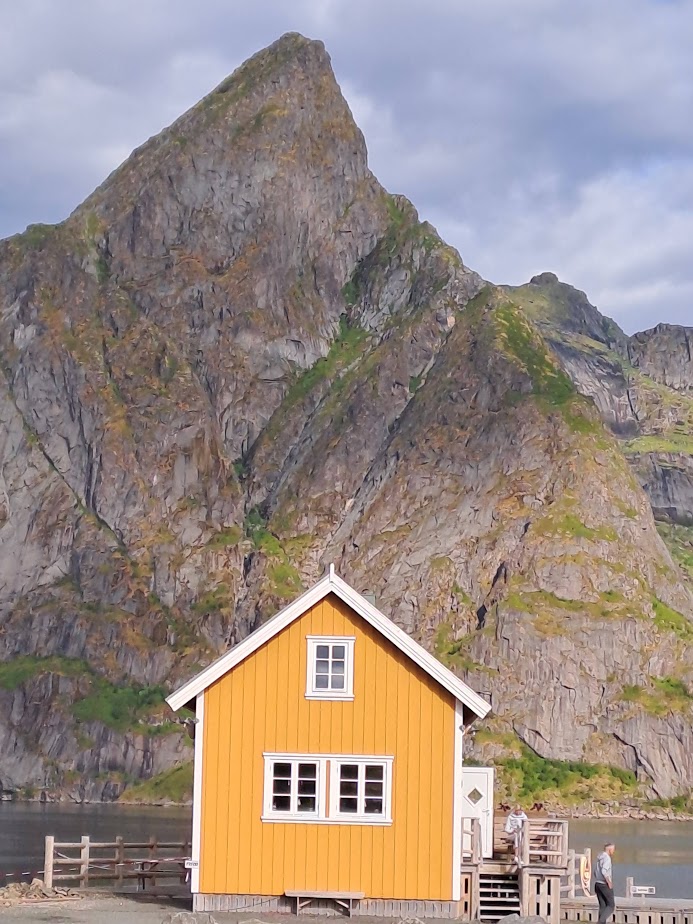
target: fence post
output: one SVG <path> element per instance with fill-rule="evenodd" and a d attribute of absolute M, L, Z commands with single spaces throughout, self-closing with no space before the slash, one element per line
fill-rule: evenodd
<path fill-rule="evenodd" d="M 90 839 L 88 835 L 83 835 L 80 844 L 80 887 L 85 889 L 88 885 L 89 875 L 90 845 Z"/>
<path fill-rule="evenodd" d="M 54 849 L 54 836 L 45 836 L 45 842 L 44 865 L 44 873 L 43 880 L 45 888 L 52 888 L 53 884 L 53 871 Z"/>
<path fill-rule="evenodd" d="M 575 884 L 576 862 L 576 856 L 574 848 L 568 851 L 567 867 L 568 871 L 568 898 L 575 899 Z"/>
<path fill-rule="evenodd" d="M 626 898 L 633 898 L 633 892 L 634 878 L 632 877 L 626 877 Z"/>
<path fill-rule="evenodd" d="M 157 856 L 157 839 L 155 836 L 151 836 L 149 840 L 149 851 L 151 863 L 150 867 L 151 875 L 151 885 L 153 889 L 156 885 L 155 870 L 155 863 Z"/>
<path fill-rule="evenodd" d="M 531 835 L 530 828 L 531 822 L 527 822 L 526 824 L 523 824 L 519 830 L 520 844 L 521 860 L 523 867 L 527 867 L 529 865 L 530 853 L 530 841 Z"/>
<path fill-rule="evenodd" d="M 123 883 L 124 853 L 123 840 L 123 836 L 116 836 L 115 840 L 116 844 L 115 852 L 116 872 L 118 877 L 116 881 L 118 887 L 122 887 Z"/>

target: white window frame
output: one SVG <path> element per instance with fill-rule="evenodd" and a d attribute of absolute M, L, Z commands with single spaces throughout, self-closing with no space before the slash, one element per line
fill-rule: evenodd
<path fill-rule="evenodd" d="M 346 823 L 376 825 L 388 825 L 392 823 L 393 758 L 382 756 L 365 756 L 339 755 L 332 759 L 330 769 L 330 819 L 342 824 Z M 356 813 L 340 813 L 340 767 L 345 764 L 356 764 L 359 768 L 359 779 L 357 788 L 360 811 Z M 366 814 L 363 808 L 365 797 L 365 769 L 368 764 L 383 767 L 383 815 Z"/>
<path fill-rule="evenodd" d="M 306 754 L 264 753 L 264 791 L 262 820 L 277 822 L 299 822 L 308 823 L 324 820 L 326 816 L 326 796 L 327 762 L 323 756 Z M 298 793 L 295 784 L 297 780 L 298 765 L 304 763 L 312 763 L 317 765 L 316 806 L 316 812 L 299 812 L 296 807 Z M 273 782 L 274 778 L 273 767 L 274 763 L 287 763 L 292 764 L 291 811 L 281 811 L 273 808 Z"/>
<path fill-rule="evenodd" d="M 265 752 L 264 756 L 264 788 L 262 821 L 269 823 L 287 823 L 386 826 L 392 825 L 393 756 L 333 754 L 308 754 Z M 275 811 L 272 806 L 273 762 L 292 763 L 313 763 L 318 764 L 317 813 Z M 339 794 L 340 768 L 341 764 L 378 765 L 384 768 L 383 781 L 384 815 L 339 813 Z M 328 774 L 330 779 L 328 801 L 327 784 Z"/>
<path fill-rule="evenodd" d="M 354 701 L 354 658 L 355 636 L 322 636 L 308 635 L 307 640 L 307 664 L 306 699 L 313 699 L 339 701 Z M 345 690 L 324 689 L 316 687 L 316 673 L 317 645 L 345 645 Z"/>

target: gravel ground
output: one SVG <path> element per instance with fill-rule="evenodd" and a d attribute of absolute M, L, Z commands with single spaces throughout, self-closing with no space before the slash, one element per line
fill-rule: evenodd
<path fill-rule="evenodd" d="M 172 912 L 189 909 L 189 903 L 158 900 L 143 900 L 120 896 L 91 897 L 67 901 L 50 901 L 43 903 L 18 905 L 9 907 L 0 907 L 0 921 L 4 924 L 132 924 L 161 924 L 164 918 Z M 218 916 L 219 924 L 225 924 L 233 919 L 233 916 Z"/>
<path fill-rule="evenodd" d="M 44 903 L 18 905 L 9 907 L 0 907 L 0 924 L 159 924 L 173 912 L 190 910 L 190 902 L 183 900 L 164 900 L 137 898 L 125 896 L 98 895 L 66 901 L 48 901 Z M 214 912 L 212 917 L 219 924 L 300 924 L 294 915 L 264 914 L 260 917 L 249 912 L 225 913 Z M 362 924 L 413 924 L 417 919 L 370 918 L 365 916 L 359 919 Z M 325 921 L 324 917 L 319 918 L 302 914 L 301 921 Z M 420 924 L 446 924 L 441 921 L 421 921 Z M 326 919 L 338 921 L 339 917 Z"/>

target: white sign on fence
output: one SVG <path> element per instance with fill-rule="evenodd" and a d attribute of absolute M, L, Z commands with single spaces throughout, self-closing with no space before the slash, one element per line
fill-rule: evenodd
<path fill-rule="evenodd" d="M 185 859 L 184 863 L 185 869 L 197 869 L 200 863 L 196 860 L 190 859 Z"/>
<path fill-rule="evenodd" d="M 639 886 L 633 885 L 631 888 L 631 896 L 634 897 L 648 895 L 656 895 L 656 890 L 654 886 Z"/>

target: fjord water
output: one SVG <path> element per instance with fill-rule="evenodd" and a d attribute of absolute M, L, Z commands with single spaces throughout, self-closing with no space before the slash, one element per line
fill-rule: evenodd
<path fill-rule="evenodd" d="M 98 841 L 111 841 L 120 835 L 127 841 L 145 841 L 155 835 L 159 841 L 182 841 L 191 837 L 191 807 L 132 806 L 94 803 L 95 804 L 0 802 L 0 872 L 37 871 L 43 868 L 45 835 L 54 835 L 57 841 L 76 842 L 85 834 Z"/>
<path fill-rule="evenodd" d="M 636 885 L 655 886 L 657 898 L 693 898 L 693 822 L 643 821 L 600 819 L 570 820 L 570 846 L 579 851 L 591 846 L 593 862 L 605 843 L 612 841 L 616 844 L 616 853 L 614 857 L 615 890 L 617 895 L 625 895 L 625 877 L 632 876 Z"/>
<path fill-rule="evenodd" d="M 62 841 L 77 841 L 84 833 L 97 840 L 111 840 L 120 834 L 127 840 L 146 840 L 154 834 L 158 840 L 182 840 L 191 836 L 191 810 L 187 807 L 132 806 L 101 804 L 78 805 L 68 804 L 0 803 L 0 872 L 40 870 L 42 866 L 44 837 L 50 833 Z M 589 846 L 595 859 L 604 842 L 612 840 L 618 845 L 615 860 L 615 882 L 617 895 L 624 895 L 626 877 L 632 875 L 637 885 L 655 885 L 658 898 L 693 898 L 693 822 L 602 820 L 587 819 L 570 821 L 570 846 L 580 851 Z"/>

